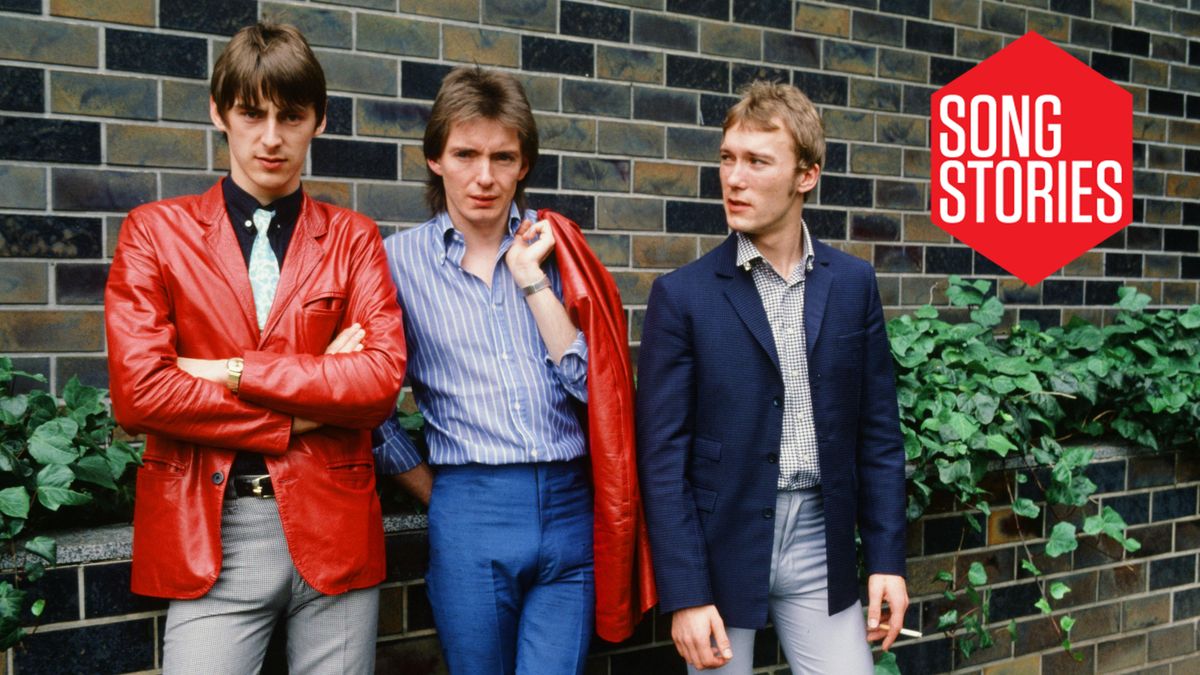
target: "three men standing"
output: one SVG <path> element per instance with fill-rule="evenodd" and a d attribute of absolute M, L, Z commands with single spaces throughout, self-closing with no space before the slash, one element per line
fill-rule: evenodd
<path fill-rule="evenodd" d="M 373 468 L 369 431 L 391 413 L 404 375 L 405 354 L 401 319 L 375 223 L 360 214 L 313 200 L 301 189 L 301 175 L 310 142 L 325 129 L 326 92 L 323 71 L 303 37 L 293 27 L 256 25 L 237 32 L 213 69 L 210 116 L 228 141 L 230 174 L 204 194 L 156 202 L 132 210 L 122 227 L 106 290 L 105 303 L 113 413 L 123 428 L 147 434 L 135 501 L 132 591 L 170 599 L 164 642 L 164 671 L 172 674 L 258 672 L 275 622 L 287 620 L 289 670 L 293 673 L 368 673 L 373 671 L 379 584 L 385 577 L 383 530 Z"/>
<path fill-rule="evenodd" d="M 806 195 L 817 185 L 825 147 L 821 121 L 812 103 L 795 87 L 759 82 L 729 111 L 724 124 L 720 172 L 726 217 L 733 234 L 712 252 L 655 282 L 648 303 L 639 358 L 638 417 L 639 466 L 662 612 L 672 612 L 672 639 L 692 669 L 721 668 L 746 675 L 751 671 L 755 631 L 772 619 L 792 671 L 798 673 L 870 673 L 873 663 L 866 638 L 893 643 L 908 603 L 905 582 L 905 492 L 904 457 L 890 353 L 874 272 L 868 264 L 812 239 L 801 216 Z M 866 627 L 858 598 L 855 528 L 862 539 L 870 600 Z"/>

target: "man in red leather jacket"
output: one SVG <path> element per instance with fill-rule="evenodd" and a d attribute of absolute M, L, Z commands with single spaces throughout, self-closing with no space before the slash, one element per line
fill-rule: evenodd
<path fill-rule="evenodd" d="M 134 526 L 132 588 L 135 593 L 170 598 L 162 664 L 166 673 L 258 672 L 276 620 L 287 617 L 289 672 L 372 673 L 380 581 L 386 576 L 383 533 L 370 444 L 370 430 L 391 412 L 404 375 L 405 355 L 401 320 L 375 223 L 359 214 L 311 199 L 299 186 L 307 148 L 324 127 L 326 100 L 324 74 L 305 40 L 294 27 L 257 24 L 238 32 L 213 68 L 211 118 L 228 140 L 230 175 L 202 195 L 173 198 L 134 209 L 122 226 L 106 292 L 106 315 L 113 411 L 123 428 L 146 435 L 144 463 L 138 474 Z"/>

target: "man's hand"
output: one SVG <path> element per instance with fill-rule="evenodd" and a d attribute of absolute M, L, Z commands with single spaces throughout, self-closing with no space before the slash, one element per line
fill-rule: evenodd
<path fill-rule="evenodd" d="M 534 284 L 544 276 L 541 265 L 556 246 L 549 220 L 543 220 L 532 223 L 526 219 L 515 234 L 513 242 L 505 256 L 505 261 L 518 287 L 524 287 Z"/>
<path fill-rule="evenodd" d="M 886 652 L 897 638 L 902 627 L 909 601 L 904 577 L 896 575 L 872 574 L 868 580 L 868 593 L 869 605 L 867 615 L 867 640 L 872 642 L 883 639 L 882 648 Z M 881 610 L 882 602 L 887 602 L 888 610 Z M 881 624 L 887 624 L 887 629 L 881 628 Z"/>
<path fill-rule="evenodd" d="M 199 359 L 183 357 L 179 357 L 176 364 L 180 369 L 196 378 L 209 381 L 225 387 L 228 381 L 227 363 L 228 359 Z"/>
<path fill-rule="evenodd" d="M 723 621 L 715 605 L 710 604 L 678 610 L 673 613 L 671 635 L 678 652 L 688 664 L 699 670 L 722 667 L 734 656 L 725 631 Z"/>
<path fill-rule="evenodd" d="M 362 342 L 365 337 L 365 330 L 357 323 L 356 323 L 345 329 L 334 338 L 324 351 L 326 355 L 334 354 L 351 353 L 363 350 Z"/>
<path fill-rule="evenodd" d="M 394 483 L 416 498 L 425 506 L 429 505 L 432 487 L 433 474 L 428 464 L 423 462 L 406 472 L 390 476 Z"/>

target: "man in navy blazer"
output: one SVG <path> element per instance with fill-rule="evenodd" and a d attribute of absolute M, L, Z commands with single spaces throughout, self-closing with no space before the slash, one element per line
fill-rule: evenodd
<path fill-rule="evenodd" d="M 638 426 L 639 470 L 662 612 L 672 612 L 672 639 L 692 670 L 723 668 L 722 672 L 751 673 L 755 631 L 772 619 L 793 672 L 871 673 L 869 641 L 882 639 L 886 650 L 897 637 L 908 602 L 905 579 L 905 463 L 890 352 L 875 275 L 871 265 L 811 238 L 801 216 L 807 193 L 815 187 L 825 157 L 821 120 L 810 100 L 792 86 L 754 83 L 725 119 L 720 173 L 730 237 L 709 254 L 655 281 L 648 303 L 639 357 Z M 859 599 L 855 530 L 862 540 L 870 603 L 865 622 Z"/>

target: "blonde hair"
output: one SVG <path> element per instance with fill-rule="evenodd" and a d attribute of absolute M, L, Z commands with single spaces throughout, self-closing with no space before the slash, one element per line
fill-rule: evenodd
<path fill-rule="evenodd" d="M 753 82 L 742 91 L 742 99 L 728 111 L 723 126 L 724 133 L 739 125 L 755 131 L 773 131 L 779 128 L 776 120 L 780 120 L 792 138 L 797 172 L 804 171 L 815 165 L 823 167 L 825 155 L 825 141 L 822 120 L 811 100 L 797 88 L 791 85 L 759 80 Z"/>

